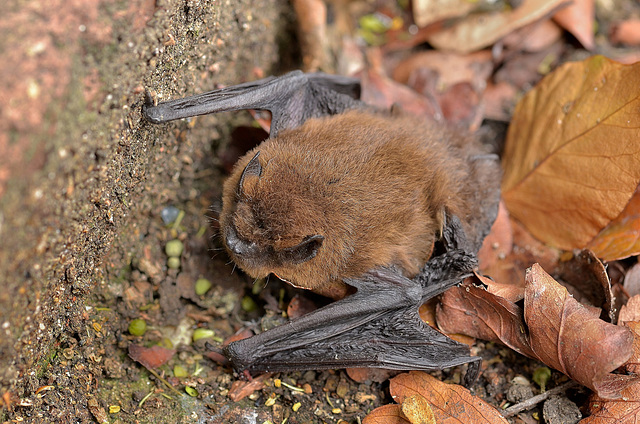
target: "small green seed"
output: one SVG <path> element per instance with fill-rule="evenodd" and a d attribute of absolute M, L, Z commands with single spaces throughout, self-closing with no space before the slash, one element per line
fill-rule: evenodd
<path fill-rule="evenodd" d="M 173 369 L 174 378 L 175 377 L 180 378 L 187 377 L 188 375 L 188 373 L 186 369 L 180 365 L 175 365 Z"/>
<path fill-rule="evenodd" d="M 184 249 L 184 245 L 181 240 L 175 239 L 167 242 L 165 246 L 165 253 L 170 257 L 179 257 L 182 253 Z"/>
<path fill-rule="evenodd" d="M 194 332 L 192 337 L 194 342 L 195 342 L 201 339 L 207 338 L 211 338 L 215 335 L 215 331 L 205 328 L 197 328 Z"/>
<path fill-rule="evenodd" d="M 195 293 L 199 296 L 203 295 L 212 287 L 212 283 L 207 279 L 203 278 L 200 278 L 196 281 L 195 286 Z"/>
<path fill-rule="evenodd" d="M 180 266 L 181 262 L 179 257 L 169 257 L 167 261 L 167 266 L 172 269 L 176 269 L 180 268 Z"/>
<path fill-rule="evenodd" d="M 199 393 L 198 392 L 195 388 L 188 386 L 185 387 L 185 392 L 191 396 L 192 397 L 197 397 Z"/>
<path fill-rule="evenodd" d="M 257 305 L 254 300 L 250 297 L 248 296 L 244 296 L 241 302 L 241 306 L 243 310 L 247 312 L 251 312 L 257 309 Z"/>
<path fill-rule="evenodd" d="M 145 334 L 147 327 L 146 321 L 143 319 L 135 319 L 130 322 L 130 323 L 128 327 L 128 331 L 131 335 L 138 336 L 142 336 Z"/>

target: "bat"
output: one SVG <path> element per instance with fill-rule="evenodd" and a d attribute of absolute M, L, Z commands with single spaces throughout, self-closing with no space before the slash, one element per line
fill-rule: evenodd
<path fill-rule="evenodd" d="M 223 351 L 238 371 L 275 371 L 351 367 L 376 367 L 403 370 L 433 370 L 469 363 L 466 382 L 476 379 L 480 358 L 470 356 L 468 347 L 454 341 L 422 322 L 417 314 L 420 305 L 468 276 L 476 265 L 475 255 L 496 217 L 499 198 L 500 169 L 497 156 L 486 152 L 475 138 L 419 118 L 381 111 L 359 101 L 360 86 L 357 79 L 295 71 L 280 77 L 273 77 L 155 105 L 148 99 L 142 110 L 149 121 L 155 123 L 215 112 L 246 109 L 270 110 L 273 118 L 269 138 L 238 161 L 223 188 L 223 207 L 220 216 L 221 235 L 229 255 L 246 273 L 257 278 L 273 274 L 293 285 L 339 300 L 281 326 L 227 346 Z"/>

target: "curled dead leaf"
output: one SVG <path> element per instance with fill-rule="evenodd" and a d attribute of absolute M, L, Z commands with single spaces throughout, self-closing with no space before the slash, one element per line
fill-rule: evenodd
<path fill-rule="evenodd" d="M 561 26 L 571 33 L 583 46 L 586 50 L 593 50 L 594 46 L 594 34 L 595 12 L 595 0 L 573 0 L 567 7 L 563 8 L 554 14 L 553 19 Z"/>
<path fill-rule="evenodd" d="M 620 396 L 623 385 L 611 383 L 618 380 L 611 372 L 625 363 L 632 355 L 633 336 L 628 328 L 611 324 L 600 319 L 600 310 L 580 304 L 557 282 L 536 263 L 527 271 L 524 301 L 524 310 L 515 304 L 477 287 L 455 287 L 444 293 L 437 315 L 437 321 L 443 331 L 459 333 L 502 343 L 523 354 L 539 360 L 595 391 L 603 398 L 615 398 Z"/>
<path fill-rule="evenodd" d="M 628 328 L 611 324 L 601 320 L 593 311 L 577 302 L 570 294 L 537 264 L 529 269 L 526 276 L 524 318 L 529 330 L 531 347 L 538 359 L 597 392 L 602 398 L 615 398 L 620 396 L 619 392 L 607 392 L 600 386 L 608 374 L 626 362 L 632 354 L 633 336 Z"/>

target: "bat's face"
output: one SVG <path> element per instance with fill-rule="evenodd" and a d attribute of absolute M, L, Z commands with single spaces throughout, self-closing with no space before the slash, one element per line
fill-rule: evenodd
<path fill-rule="evenodd" d="M 260 164 L 258 152 L 242 171 L 240 177 L 232 175 L 226 184 L 223 208 L 220 218 L 221 232 L 226 248 L 232 258 L 245 272 L 256 278 L 265 277 L 271 273 L 296 285 L 300 284 L 295 281 L 296 269 L 314 259 L 322 249 L 324 238 L 317 224 L 317 215 L 305 199 L 305 194 L 295 189 L 285 189 L 284 185 L 291 187 L 291 183 L 283 180 L 282 176 L 270 168 L 269 162 L 264 167 Z"/>

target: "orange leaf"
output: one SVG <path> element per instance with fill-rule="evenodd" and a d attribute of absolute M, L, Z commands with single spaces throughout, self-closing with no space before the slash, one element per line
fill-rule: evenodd
<path fill-rule="evenodd" d="M 615 398 L 621 395 L 615 392 L 609 393 L 602 386 L 608 374 L 626 362 L 632 355 L 633 336 L 629 328 L 610 324 L 601 320 L 592 310 L 577 302 L 567 291 L 539 266 L 536 264 L 527 271 L 526 278 L 524 318 L 529 328 L 531 347 L 538 358 L 546 364 L 562 372 L 582 384 L 598 392 L 602 398 Z"/>
<path fill-rule="evenodd" d="M 625 258 L 631 256 L 640 254 L 640 185 L 638 187 L 630 200 L 618 217 L 610 223 L 588 244 L 588 248 L 592 250 L 599 257 L 606 261 L 611 261 Z"/>
<path fill-rule="evenodd" d="M 580 424 L 603 424 L 636 423 L 640 422 L 640 381 L 635 381 L 635 384 L 629 386 L 622 391 L 623 398 L 619 400 L 608 400 L 600 398 L 596 395 L 592 395 L 589 401 L 588 409 L 591 415 L 580 421 Z"/>
<path fill-rule="evenodd" d="M 640 180 L 640 116 L 637 112 L 640 107 L 640 64 L 621 65 L 599 55 L 581 62 L 565 64 L 547 77 L 521 100 L 517 107 L 508 133 L 503 162 L 505 170 L 503 182 L 503 197 L 511 215 L 517 218 L 541 241 L 565 249 L 582 248 L 612 220 L 618 216 L 631 197 Z"/>
<path fill-rule="evenodd" d="M 493 407 L 477 397 L 472 395 L 468 389 L 458 385 L 444 383 L 428 374 L 420 371 L 413 371 L 405 373 L 393 378 L 390 382 L 390 393 L 396 401 L 402 403 L 404 408 L 404 403 L 413 397 L 414 400 L 424 398 L 430 405 L 437 424 L 472 423 L 507 423 L 506 419 Z"/>
<path fill-rule="evenodd" d="M 128 348 L 128 354 L 134 361 L 138 362 L 148 369 L 154 369 L 161 366 L 171 359 L 176 352 L 176 349 L 170 349 L 157 345 L 155 345 L 149 348 L 135 344 L 130 344 Z"/>
<path fill-rule="evenodd" d="M 364 418 L 362 422 L 364 424 L 412 424 L 406 418 L 402 412 L 401 405 L 389 404 L 377 408 Z"/>
<path fill-rule="evenodd" d="M 562 3 L 562 0 L 524 0 L 518 7 L 500 12 L 493 11 L 482 13 L 473 13 L 451 26 L 446 27 L 429 38 L 429 43 L 439 50 L 467 53 L 489 46 L 514 30 L 537 20 L 551 12 Z"/>
<path fill-rule="evenodd" d="M 574 0 L 568 6 L 559 10 L 553 17 L 556 22 L 576 37 L 577 40 L 588 50 L 592 50 L 594 46 L 594 34 L 595 10 L 595 4 L 594 0 Z"/>

